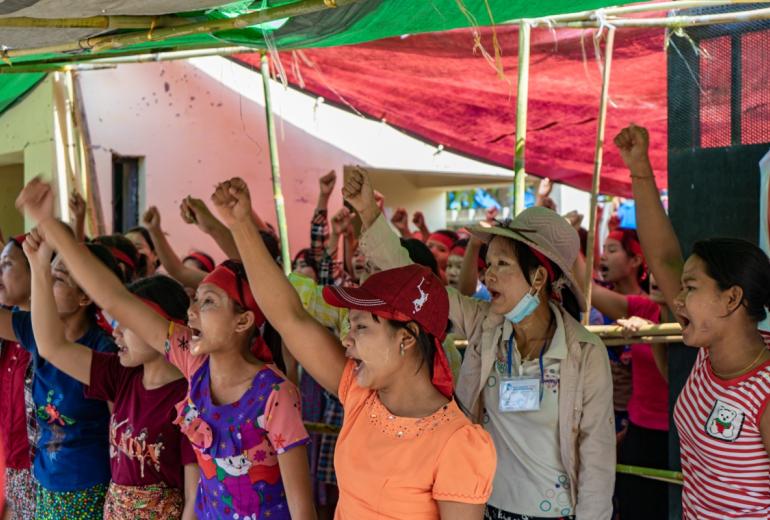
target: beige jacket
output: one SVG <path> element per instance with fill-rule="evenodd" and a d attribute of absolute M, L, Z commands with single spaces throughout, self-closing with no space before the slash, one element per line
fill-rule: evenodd
<path fill-rule="evenodd" d="M 590 333 L 559 306 L 564 324 L 568 355 L 562 363 L 559 397 L 559 434 L 562 463 L 571 480 L 571 490 L 577 520 L 610 520 L 612 513 L 611 499 L 615 482 L 616 444 L 612 395 L 612 381 L 606 348 L 598 337 Z M 469 340 L 456 389 L 457 398 L 477 423 L 482 413 L 482 391 L 494 364 L 497 348 L 501 340 L 504 317 L 490 312 L 489 303 L 463 296 L 450 288 L 448 292 L 450 303 L 450 318 L 459 333 Z M 396 268 L 412 262 L 384 218 L 380 217 L 361 237 L 361 249 L 372 263 L 383 269 Z"/>

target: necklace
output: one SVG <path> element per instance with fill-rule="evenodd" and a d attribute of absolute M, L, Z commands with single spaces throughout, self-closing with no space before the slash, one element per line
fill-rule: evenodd
<path fill-rule="evenodd" d="M 549 324 L 548 328 L 546 331 L 546 337 L 544 341 L 543 339 L 542 349 L 545 350 L 552 339 L 554 331 L 552 332 L 552 328 L 555 328 L 555 321 L 552 315 Z M 526 355 L 523 355 L 523 361 L 532 361 L 534 358 L 531 357 L 537 348 L 541 346 L 540 342 L 536 342 L 529 350 Z"/>
<path fill-rule="evenodd" d="M 722 374 L 713 369 L 713 364 L 712 367 L 712 372 L 720 378 L 724 380 L 728 380 L 740 375 L 746 372 L 754 367 L 761 358 L 767 349 L 768 348 L 762 347 L 760 351 L 756 358 L 748 365 L 742 369 L 738 371 L 726 374 Z"/>

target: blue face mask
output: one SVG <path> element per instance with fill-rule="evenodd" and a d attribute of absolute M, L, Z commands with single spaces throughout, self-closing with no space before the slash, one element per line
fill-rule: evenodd
<path fill-rule="evenodd" d="M 505 314 L 505 318 L 513 324 L 517 324 L 532 314 L 536 310 L 540 303 L 540 299 L 537 292 L 531 291 L 525 294 L 519 302 L 515 305 L 513 309 Z"/>

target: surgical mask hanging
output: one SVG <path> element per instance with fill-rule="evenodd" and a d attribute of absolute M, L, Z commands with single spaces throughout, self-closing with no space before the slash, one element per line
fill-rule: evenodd
<path fill-rule="evenodd" d="M 520 301 L 515 305 L 513 309 L 505 314 L 505 318 L 513 324 L 517 324 L 532 314 L 536 310 L 540 303 L 540 299 L 536 291 L 533 287 L 528 293 L 524 295 Z"/>

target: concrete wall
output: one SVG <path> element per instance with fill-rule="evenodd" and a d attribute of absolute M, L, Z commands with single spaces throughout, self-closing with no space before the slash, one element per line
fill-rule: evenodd
<path fill-rule="evenodd" d="M 158 205 L 171 242 L 181 255 L 192 249 L 201 249 L 210 253 L 217 251 L 212 241 L 180 220 L 178 207 L 184 196 L 191 195 L 207 200 L 216 183 L 236 175 L 245 178 L 250 185 L 256 210 L 269 222 L 275 223 L 266 134 L 263 109 L 247 101 L 243 102 L 239 93 L 225 88 L 214 79 L 184 62 L 122 66 L 116 69 L 81 74 L 81 81 L 106 221 L 110 228 L 112 183 L 111 162 L 113 154 L 144 157 L 145 197 L 144 206 Z M 284 125 L 280 149 L 284 193 L 289 211 L 289 236 L 295 250 L 308 241 L 309 223 L 315 203 L 318 177 L 354 159 L 319 140 L 309 138 L 289 125 Z M 341 203 L 338 194 L 333 202 L 334 208 Z"/>
<path fill-rule="evenodd" d="M 25 182 L 38 175 L 51 180 L 55 169 L 55 156 L 53 138 L 52 80 L 49 76 L 21 101 L 6 111 L 0 118 L 0 164 L 23 165 L 23 178 Z M 15 198 L 19 188 L 18 166 L 13 166 L 11 170 L 5 170 L 0 178 L 2 190 L 2 205 L 7 206 L 6 199 Z M 20 232 L 19 225 L 21 217 L 12 215 L 13 210 L 9 209 L 0 215 L 0 226 L 5 236 L 11 233 L 6 228 L 16 233 Z M 10 220 L 6 226 L 6 214 Z"/>
<path fill-rule="evenodd" d="M 158 206 L 171 243 L 181 255 L 198 248 L 221 258 L 213 241 L 179 219 L 178 205 L 187 194 L 207 200 L 216 183 L 236 175 L 245 178 L 251 187 L 255 208 L 266 221 L 276 225 L 270 174 L 262 84 L 258 74 L 222 58 L 207 58 L 188 61 L 124 65 L 114 68 L 79 73 L 98 181 L 98 188 L 108 232 L 112 225 L 112 155 L 144 157 L 142 210 L 151 205 Z M 376 186 L 386 197 L 387 213 L 400 206 L 411 212 L 423 211 L 432 230 L 446 225 L 444 189 L 510 182 L 511 171 L 483 164 L 436 148 L 416 140 L 383 123 L 373 122 L 272 82 L 283 190 L 286 203 L 290 242 L 293 253 L 309 244 L 309 225 L 317 195 L 317 179 L 333 168 L 337 171 L 341 188 L 344 167 L 359 164 L 372 169 Z M 25 180 L 39 174 L 51 179 L 57 168 L 57 156 L 52 137 L 55 129 L 52 104 L 54 90 L 49 77 L 20 103 L 0 117 L 0 164 L 23 163 Z M 338 188 L 329 206 L 334 213 L 342 204 Z"/>

